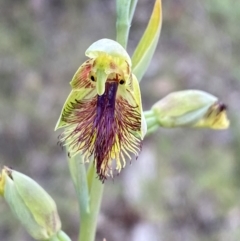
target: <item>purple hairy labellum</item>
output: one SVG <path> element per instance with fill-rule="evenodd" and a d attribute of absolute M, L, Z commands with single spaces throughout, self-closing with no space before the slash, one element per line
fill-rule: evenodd
<path fill-rule="evenodd" d="M 138 112 L 139 105 L 132 105 L 123 98 L 117 95 L 118 87 L 119 87 L 118 78 L 114 80 L 107 80 L 105 86 L 105 91 L 103 95 L 96 95 L 91 99 L 75 100 L 67 105 L 62 115 L 62 121 L 63 121 L 69 124 L 70 129 L 66 129 L 60 137 L 61 141 L 68 144 L 70 148 L 69 156 L 80 151 L 86 162 L 92 157 L 94 158 L 98 176 L 103 182 L 106 178 L 106 173 L 110 172 L 111 176 L 111 160 L 114 159 L 117 161 L 117 165 L 121 165 L 125 166 L 125 156 L 131 159 L 129 152 L 133 152 L 137 157 L 141 144 L 141 137 L 142 136 L 135 134 L 141 130 L 141 113 Z"/>

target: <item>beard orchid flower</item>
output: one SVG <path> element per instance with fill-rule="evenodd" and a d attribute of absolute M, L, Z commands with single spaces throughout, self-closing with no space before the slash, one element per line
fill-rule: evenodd
<path fill-rule="evenodd" d="M 138 81 L 131 70 L 131 59 L 123 47 L 115 41 L 108 39 L 103 39 L 94 43 L 86 50 L 86 56 L 90 58 L 84 62 L 78 69 L 70 83 L 72 90 L 65 103 L 55 129 L 65 128 L 63 132 L 60 136 L 60 141 L 63 145 L 68 146 L 68 151 L 70 156 L 74 156 L 79 153 L 82 155 L 84 161 L 87 162 L 93 157 L 99 179 L 104 182 L 108 175 L 113 176 L 113 165 L 119 173 L 126 163 L 126 158 L 131 159 L 131 153 L 138 157 L 141 147 L 141 143 L 146 132 L 146 125 L 142 110 L 141 97 Z"/>

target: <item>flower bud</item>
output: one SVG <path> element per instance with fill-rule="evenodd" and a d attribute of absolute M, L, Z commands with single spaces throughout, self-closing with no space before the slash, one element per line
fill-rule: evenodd
<path fill-rule="evenodd" d="M 14 214 L 21 223 L 32 237 L 37 240 L 48 240 L 53 238 L 58 232 L 61 228 L 61 222 L 58 214 L 56 205 L 54 201 L 44 189 L 38 184 L 33 180 L 25 175 L 11 169 L 7 167 L 4 167 L 0 176 L 0 194 L 3 195 L 10 208 Z"/>
<path fill-rule="evenodd" d="M 226 129 L 229 125 L 229 121 L 226 115 L 226 105 L 222 104 L 216 97 L 210 94 L 203 91 L 195 90 L 188 90 L 184 91 L 175 92 L 171 93 L 153 105 L 152 110 L 157 121 L 160 126 L 169 128 L 176 127 L 199 127 L 215 129 Z"/>

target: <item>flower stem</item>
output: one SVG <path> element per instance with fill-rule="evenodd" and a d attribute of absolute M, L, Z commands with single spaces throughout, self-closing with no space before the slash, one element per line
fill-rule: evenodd
<path fill-rule="evenodd" d="M 147 111 L 144 111 L 144 115 L 147 125 L 147 135 L 154 133 L 159 127 L 159 124 L 157 119 L 153 111 L 151 110 Z"/>
<path fill-rule="evenodd" d="M 145 118 L 154 117 L 155 116 L 155 112 L 154 114 L 153 110 L 146 110 L 148 111 L 144 111 L 144 116 Z"/>
<path fill-rule="evenodd" d="M 150 117 L 146 118 L 147 125 L 147 129 L 151 128 L 155 126 L 159 126 L 158 122 L 156 118 L 157 117 Z"/>
<path fill-rule="evenodd" d="M 83 214 L 88 212 L 89 210 L 89 193 L 87 179 L 86 175 L 86 171 L 84 163 L 81 157 L 81 155 L 76 156 L 78 157 L 73 157 L 68 159 L 68 161 L 70 172 L 74 185 L 78 200 L 79 205 L 80 217 L 81 219 Z"/>
<path fill-rule="evenodd" d="M 116 1 L 117 15 L 116 28 L 117 36 L 116 38 L 119 43 L 126 49 L 127 45 L 129 32 L 130 28 L 129 13 L 131 2 L 130 0 L 118 0 Z"/>
<path fill-rule="evenodd" d="M 94 241 L 95 239 L 96 230 L 97 224 L 97 219 L 101 204 L 102 197 L 104 186 L 99 180 L 96 175 L 95 167 L 93 162 L 89 166 L 87 181 L 88 179 L 90 197 L 89 204 L 89 212 L 85 213 L 81 216 L 80 233 L 79 237 L 79 241 Z"/>

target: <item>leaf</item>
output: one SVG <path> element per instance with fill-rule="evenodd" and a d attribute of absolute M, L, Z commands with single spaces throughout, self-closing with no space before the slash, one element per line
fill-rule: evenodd
<path fill-rule="evenodd" d="M 133 72 L 136 76 L 139 82 L 143 76 L 151 60 L 156 48 L 160 34 L 162 23 L 162 9 L 161 0 L 156 0 L 155 3 L 152 14 L 147 27 L 132 57 L 132 64 Z"/>

